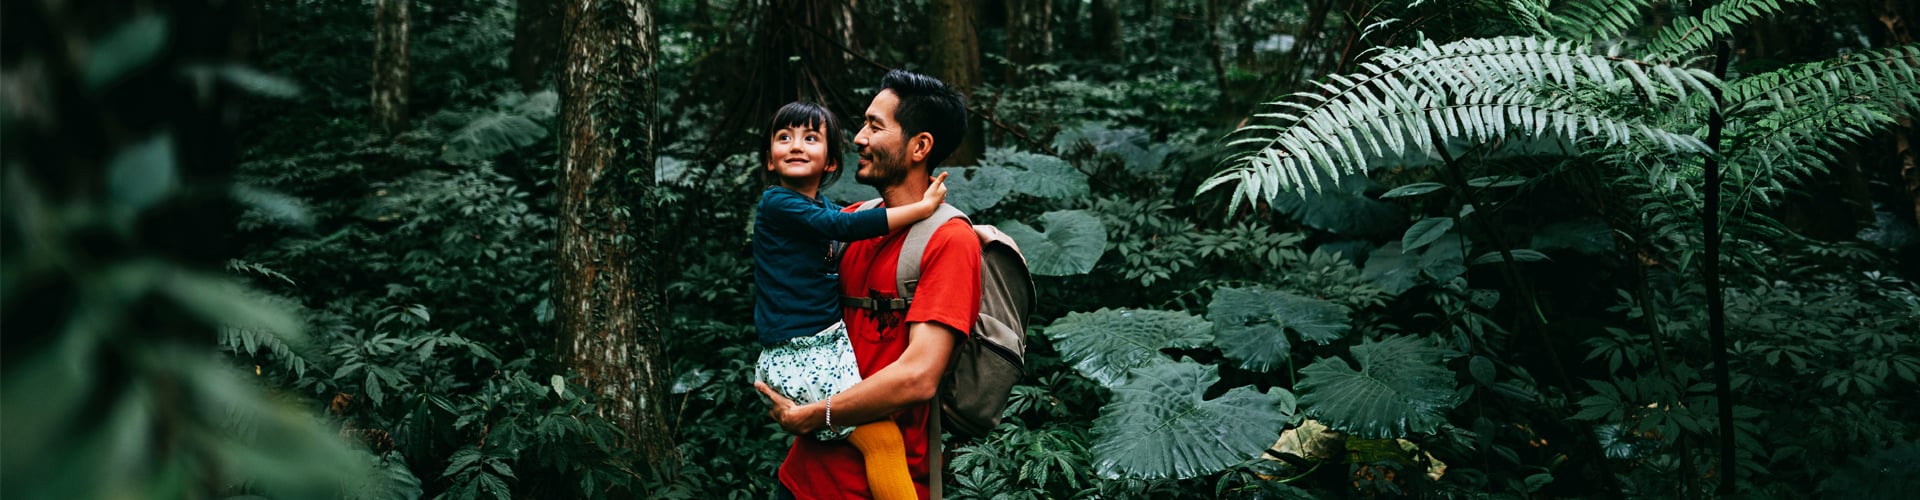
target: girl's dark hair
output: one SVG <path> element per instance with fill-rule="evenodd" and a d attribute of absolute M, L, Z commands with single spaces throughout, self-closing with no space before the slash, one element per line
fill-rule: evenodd
<path fill-rule="evenodd" d="M 777 131 L 794 126 L 809 126 L 819 131 L 825 138 L 827 150 L 827 163 L 841 167 L 823 175 L 820 187 L 824 187 L 836 181 L 845 167 L 843 131 L 836 115 L 824 106 L 813 102 L 797 101 L 785 105 L 775 112 L 761 137 L 760 160 L 758 170 L 764 183 L 771 185 L 778 182 L 777 176 L 767 171 L 766 166 L 772 161 L 771 148 L 767 143 Z"/>
<path fill-rule="evenodd" d="M 945 83 L 932 77 L 895 68 L 882 77 L 882 90 L 890 90 L 900 99 L 893 118 L 900 124 L 904 137 L 911 137 L 921 132 L 928 132 L 935 139 L 927 159 L 929 171 L 936 167 L 958 148 L 964 139 L 967 122 L 967 114 L 964 97 Z"/>

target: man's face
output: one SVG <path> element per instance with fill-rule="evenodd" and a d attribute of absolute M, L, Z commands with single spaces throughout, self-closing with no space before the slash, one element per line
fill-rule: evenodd
<path fill-rule="evenodd" d="M 883 90 L 875 97 L 864 115 L 864 124 L 856 136 L 854 142 L 860 159 L 855 177 L 860 184 L 882 188 L 902 183 L 911 167 L 907 158 L 906 138 L 894 116 L 900 101 L 891 90 Z"/>

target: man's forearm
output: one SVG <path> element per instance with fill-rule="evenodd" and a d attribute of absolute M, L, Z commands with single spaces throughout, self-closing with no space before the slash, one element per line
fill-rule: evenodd
<path fill-rule="evenodd" d="M 875 421 L 929 400 L 934 396 L 949 359 L 958 333 L 952 329 L 937 323 L 909 323 L 908 328 L 909 344 L 899 359 L 849 389 L 831 397 L 833 424 L 837 429 Z M 804 416 L 801 427 L 803 433 L 824 429 L 826 424 L 826 399 L 798 407 Z"/>

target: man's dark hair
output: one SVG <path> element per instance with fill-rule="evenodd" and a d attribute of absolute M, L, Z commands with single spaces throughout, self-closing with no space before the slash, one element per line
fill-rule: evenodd
<path fill-rule="evenodd" d="M 967 125 L 967 114 L 963 96 L 940 80 L 922 74 L 896 69 L 888 72 L 883 78 L 881 86 L 882 90 L 890 90 L 898 97 L 900 102 L 895 112 L 895 119 L 900 125 L 904 136 L 909 138 L 921 132 L 927 132 L 933 137 L 934 142 L 927 158 L 929 171 L 937 166 L 959 147 L 964 138 Z"/>
<path fill-rule="evenodd" d="M 779 183 L 778 175 L 766 172 L 765 168 L 773 159 L 769 142 L 777 131 L 793 126 L 810 126 L 821 132 L 826 142 L 826 161 L 830 164 L 839 164 L 841 168 L 824 174 L 819 187 L 824 187 L 833 183 L 845 169 L 844 144 L 845 140 L 839 120 L 832 111 L 817 103 L 805 101 L 797 101 L 788 104 L 776 111 L 761 137 L 760 164 L 757 168 L 764 182 L 769 185 Z"/>

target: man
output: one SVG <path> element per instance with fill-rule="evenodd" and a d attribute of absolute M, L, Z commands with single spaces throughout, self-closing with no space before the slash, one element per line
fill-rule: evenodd
<path fill-rule="evenodd" d="M 758 383 L 755 387 L 773 402 L 769 414 L 787 431 L 798 435 L 779 471 L 784 497 L 837 499 L 871 497 L 859 452 L 844 441 L 821 442 L 810 435 L 831 425 L 837 428 L 888 419 L 900 426 L 907 462 L 919 496 L 928 496 L 927 427 L 930 405 L 956 342 L 969 334 L 981 301 L 979 238 L 963 220 L 953 218 L 937 229 L 928 243 L 912 305 L 905 311 L 880 312 L 844 307 L 843 315 L 863 380 L 847 390 L 814 403 L 799 405 Z M 860 156 L 855 180 L 878 189 L 886 207 L 904 206 L 922 198 L 931 181 L 932 169 L 958 148 L 967 123 L 963 97 L 937 79 L 901 70 L 890 71 L 863 117 L 865 123 L 854 140 Z M 895 270 L 906 228 L 878 238 L 851 243 L 839 264 L 841 292 L 848 297 L 898 298 Z"/>

